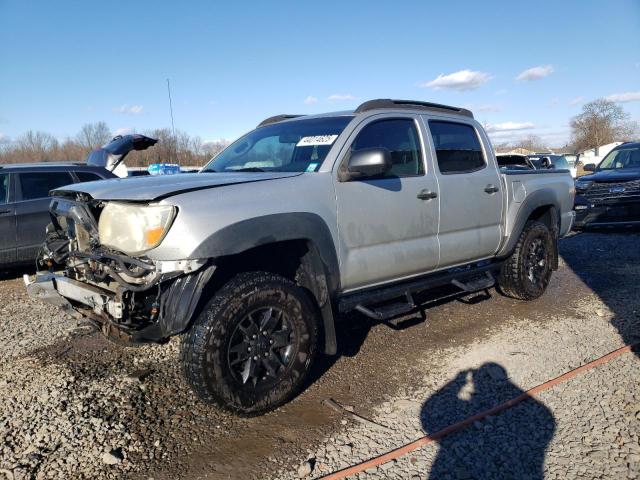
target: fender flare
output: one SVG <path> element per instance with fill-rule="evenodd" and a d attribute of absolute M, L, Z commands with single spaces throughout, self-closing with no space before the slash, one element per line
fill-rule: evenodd
<path fill-rule="evenodd" d="M 196 258 L 210 258 L 215 262 L 216 258 L 242 253 L 256 247 L 291 240 L 305 240 L 310 250 L 301 258 L 301 265 L 296 280 L 302 286 L 308 289 L 314 296 L 323 318 L 325 353 L 334 355 L 337 351 L 337 345 L 332 305 L 336 294 L 340 289 L 339 263 L 332 235 L 327 224 L 319 215 L 306 212 L 294 212 L 262 216 L 241 221 L 227 226 L 215 232 L 202 242 L 189 257 Z"/>
<path fill-rule="evenodd" d="M 511 232 L 507 240 L 498 251 L 497 258 L 505 258 L 511 255 L 526 224 L 535 210 L 541 207 L 551 207 L 551 229 L 554 240 L 555 247 L 554 258 L 554 269 L 557 269 L 558 259 L 558 251 L 557 242 L 560 229 L 560 201 L 556 192 L 550 188 L 545 188 L 535 191 L 526 197 L 516 215 Z"/>

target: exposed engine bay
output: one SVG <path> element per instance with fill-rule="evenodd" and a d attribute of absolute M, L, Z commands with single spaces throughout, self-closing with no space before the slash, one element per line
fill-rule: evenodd
<path fill-rule="evenodd" d="M 186 328 L 199 300 L 202 287 L 210 278 L 216 267 L 202 260 L 154 261 L 142 255 L 130 255 L 101 244 L 98 225 L 98 220 L 108 202 L 94 200 L 81 192 L 72 196 L 54 197 L 50 207 L 52 223 L 47 226 L 46 239 L 37 259 L 38 272 L 34 282 L 25 280 L 30 291 L 45 300 L 63 307 L 75 315 L 88 318 L 99 325 L 104 334 L 129 342 L 162 341 Z"/>

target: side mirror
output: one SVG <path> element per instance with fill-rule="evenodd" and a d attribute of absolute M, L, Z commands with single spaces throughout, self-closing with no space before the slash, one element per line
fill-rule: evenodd
<path fill-rule="evenodd" d="M 592 172 L 595 171 L 596 167 L 597 166 L 593 163 L 589 163 L 589 164 L 584 165 L 583 169 L 584 171 L 588 171 Z"/>
<path fill-rule="evenodd" d="M 367 148 L 352 153 L 347 166 L 348 179 L 360 179 L 382 175 L 390 170 L 392 166 L 391 155 L 389 150 L 385 148 Z"/>

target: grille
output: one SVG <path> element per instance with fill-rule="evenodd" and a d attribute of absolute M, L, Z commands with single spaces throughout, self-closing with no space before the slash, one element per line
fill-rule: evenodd
<path fill-rule="evenodd" d="M 625 182 L 609 183 L 594 183 L 586 193 L 588 199 L 593 202 L 605 201 L 605 200 L 625 198 L 640 196 L 640 179 Z"/>

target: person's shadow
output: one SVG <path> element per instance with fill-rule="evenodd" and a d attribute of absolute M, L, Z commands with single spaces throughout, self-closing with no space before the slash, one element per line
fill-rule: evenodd
<path fill-rule="evenodd" d="M 542 479 L 546 448 L 553 437 L 556 423 L 552 413 L 545 405 L 532 396 L 519 404 L 496 415 L 479 420 L 457 433 L 449 434 L 438 440 L 439 450 L 432 465 L 429 478 L 433 480 L 452 479 Z M 457 376 L 424 402 L 421 413 L 423 429 L 427 434 L 432 435 L 445 428 L 521 395 L 525 392 L 510 381 L 504 368 L 497 363 L 486 363 L 477 369 L 460 371 Z"/>

